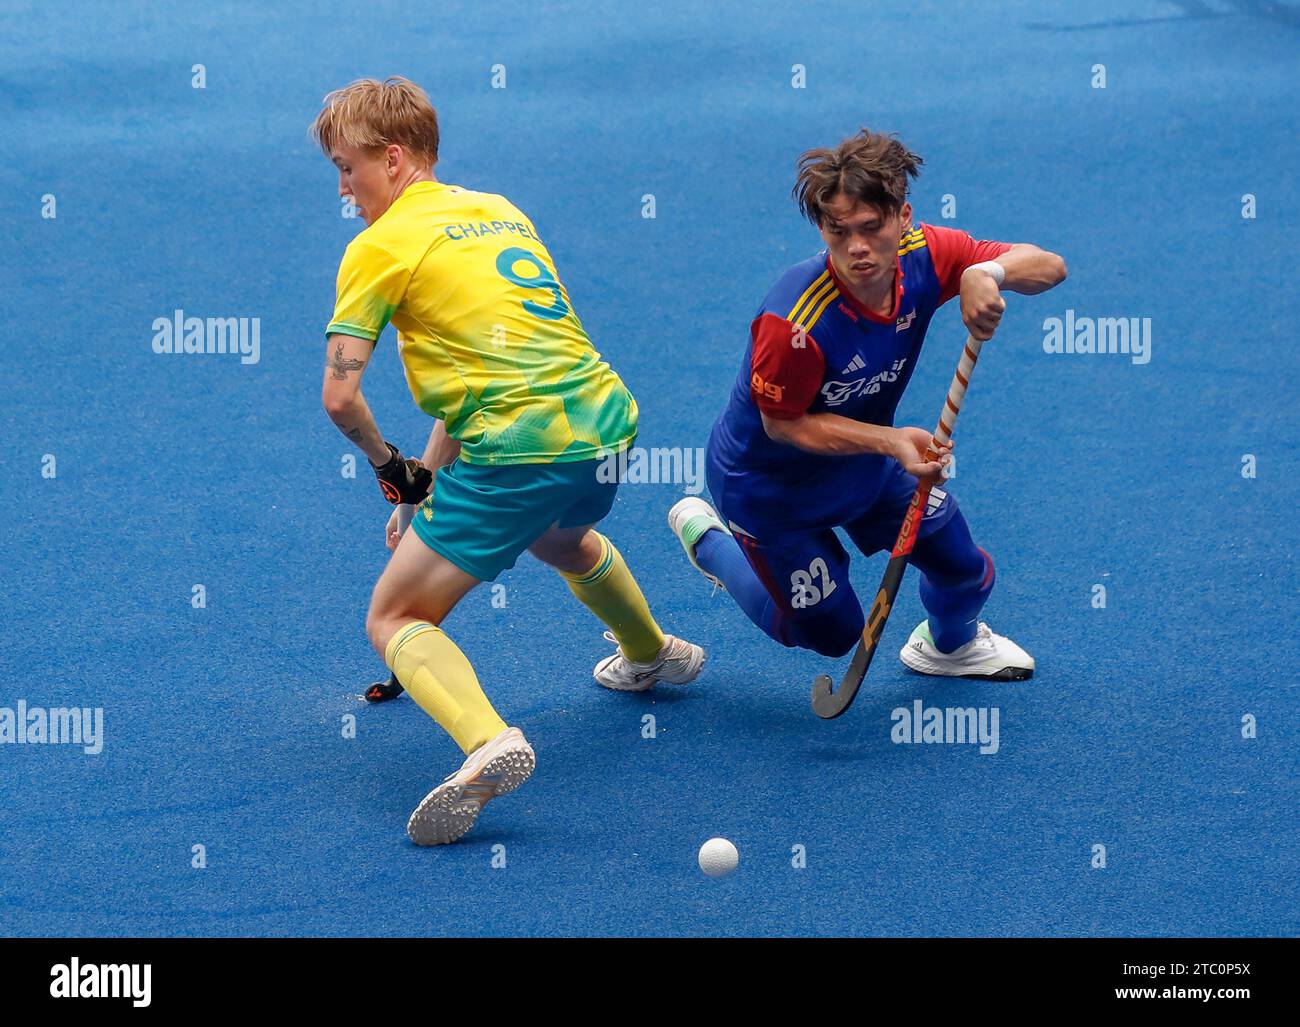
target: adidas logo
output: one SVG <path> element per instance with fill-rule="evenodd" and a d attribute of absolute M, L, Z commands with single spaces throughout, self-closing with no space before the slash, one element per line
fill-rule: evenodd
<path fill-rule="evenodd" d="M 862 368 L 866 365 L 860 355 L 856 355 L 846 367 L 842 369 L 841 374 L 846 375 Z"/>

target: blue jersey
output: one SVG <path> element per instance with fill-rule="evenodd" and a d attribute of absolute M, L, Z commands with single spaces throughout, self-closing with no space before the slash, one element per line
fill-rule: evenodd
<path fill-rule="evenodd" d="M 1008 249 L 1008 244 L 976 241 L 964 232 L 921 224 L 904 235 L 899 246 L 892 312 L 884 317 L 864 308 L 838 279 L 825 251 L 788 269 L 765 298 L 751 326 L 750 337 L 728 405 L 714 426 L 709 447 L 710 490 L 722 509 L 729 507 L 752 522 L 795 527 L 838 523 L 869 506 L 899 468 L 892 458 L 879 455 L 821 456 L 770 439 L 763 427 L 761 413 L 775 419 L 795 419 L 809 413 L 833 413 L 866 423 L 892 426 L 898 402 L 915 368 L 930 322 L 938 307 L 959 292 L 961 273 L 971 264 L 996 257 Z"/>

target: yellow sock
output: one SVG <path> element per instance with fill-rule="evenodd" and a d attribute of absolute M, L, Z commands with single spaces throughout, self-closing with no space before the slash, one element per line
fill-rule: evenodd
<path fill-rule="evenodd" d="M 594 614 L 607 625 L 618 640 L 624 655 L 635 662 L 648 662 L 655 658 L 665 643 L 665 638 L 652 616 L 645 599 L 619 552 L 607 538 L 596 532 L 602 546 L 602 553 L 595 566 L 585 574 L 569 574 L 561 572 L 575 596 Z"/>
<path fill-rule="evenodd" d="M 385 662 L 415 701 L 449 733 L 467 755 L 507 728 L 483 692 L 471 664 L 461 651 L 438 627 L 423 621 L 412 621 L 394 635 L 386 647 Z"/>

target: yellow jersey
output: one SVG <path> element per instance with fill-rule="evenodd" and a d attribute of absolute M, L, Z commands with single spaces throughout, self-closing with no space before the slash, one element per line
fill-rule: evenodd
<path fill-rule="evenodd" d="M 633 396 L 593 347 L 574 310 L 550 256 L 529 219 L 504 197 L 425 180 L 408 186 L 392 205 L 348 245 L 338 271 L 336 307 L 325 331 L 376 340 L 390 320 L 397 331 L 400 356 L 411 393 L 422 410 L 444 421 L 448 434 L 462 443 L 461 460 L 475 464 L 547 463 L 597 459 L 632 442 L 639 412 Z"/>

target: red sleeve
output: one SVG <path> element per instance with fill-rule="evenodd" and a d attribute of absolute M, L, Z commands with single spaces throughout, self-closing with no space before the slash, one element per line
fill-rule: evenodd
<path fill-rule="evenodd" d="M 822 352 L 814 339 L 804 329 L 772 313 L 763 313 L 751 324 L 752 353 L 750 395 L 763 414 L 776 419 L 793 420 L 803 415 L 815 399 L 822 384 L 825 366 Z"/>
<path fill-rule="evenodd" d="M 939 305 L 959 294 L 961 274 L 973 264 L 994 259 L 1011 249 L 1011 244 L 1001 242 L 976 240 L 964 231 L 922 224 L 922 228 L 940 284 Z"/>

